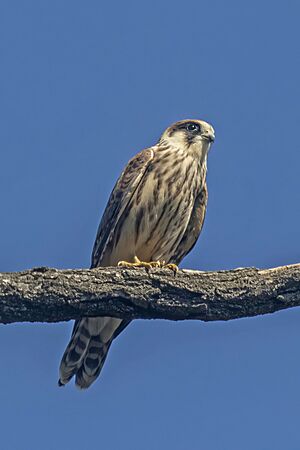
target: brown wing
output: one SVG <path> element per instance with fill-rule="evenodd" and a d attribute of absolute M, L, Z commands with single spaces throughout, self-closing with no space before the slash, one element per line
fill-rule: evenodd
<path fill-rule="evenodd" d="M 96 239 L 93 248 L 91 266 L 92 268 L 101 265 L 101 260 L 108 244 L 113 237 L 114 232 L 119 219 L 126 208 L 132 196 L 142 179 L 149 164 L 153 157 L 154 152 L 152 147 L 142 151 L 132 158 L 127 165 L 117 181 L 111 194 L 98 229 Z"/>
<path fill-rule="evenodd" d="M 171 262 L 178 265 L 181 261 L 192 249 L 196 243 L 199 236 L 201 232 L 205 217 L 208 195 L 207 187 L 206 182 L 202 189 L 196 198 L 190 220 L 187 227 L 185 232 L 172 258 L 171 257 Z"/>

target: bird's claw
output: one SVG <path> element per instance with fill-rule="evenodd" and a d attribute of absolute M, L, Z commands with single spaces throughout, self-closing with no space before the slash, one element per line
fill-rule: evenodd
<path fill-rule="evenodd" d="M 135 262 L 119 261 L 118 263 L 118 267 L 131 268 L 135 267 L 138 268 L 142 267 L 148 270 L 155 268 L 159 268 L 168 269 L 172 270 L 175 276 L 178 271 L 179 270 L 177 265 L 172 263 L 166 264 L 165 261 L 153 261 L 147 262 L 141 261 L 136 258 L 135 257 Z"/>
<path fill-rule="evenodd" d="M 169 269 L 173 271 L 174 275 L 176 275 L 179 269 L 177 265 L 172 263 L 168 263 L 170 264 L 165 264 L 161 267 L 164 268 Z"/>
<path fill-rule="evenodd" d="M 159 261 L 143 262 L 144 261 L 133 262 L 133 263 L 125 261 L 119 261 L 118 263 L 118 267 L 131 268 L 135 267 L 138 268 L 142 267 L 146 269 L 147 270 L 149 270 L 153 268 L 157 268 L 161 267 Z"/>

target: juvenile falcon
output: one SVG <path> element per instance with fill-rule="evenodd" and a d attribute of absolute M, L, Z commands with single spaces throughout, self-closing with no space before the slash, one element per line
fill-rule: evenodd
<path fill-rule="evenodd" d="M 207 169 L 207 155 L 214 138 L 214 131 L 211 125 L 201 120 L 184 120 L 175 123 L 165 130 L 157 144 L 152 147 L 143 150 L 131 159 L 120 176 L 111 194 L 100 224 L 93 249 L 91 267 L 106 266 L 139 266 L 143 267 L 160 266 L 174 269 L 194 246 L 202 229 L 207 203 L 206 173 Z M 113 339 L 128 325 L 129 321 L 108 317 L 85 317 L 75 322 L 71 338 L 61 361 L 59 385 L 66 385 L 74 375 L 76 384 L 80 388 L 88 388 L 99 375 Z"/>

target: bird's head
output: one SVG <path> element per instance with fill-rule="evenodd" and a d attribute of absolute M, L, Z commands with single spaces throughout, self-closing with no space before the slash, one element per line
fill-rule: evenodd
<path fill-rule="evenodd" d="M 168 127 L 162 135 L 159 142 L 166 143 L 178 148 L 184 148 L 191 151 L 207 153 L 212 143 L 214 142 L 215 136 L 214 130 L 212 126 L 206 122 L 201 120 L 183 120 L 175 123 Z"/>

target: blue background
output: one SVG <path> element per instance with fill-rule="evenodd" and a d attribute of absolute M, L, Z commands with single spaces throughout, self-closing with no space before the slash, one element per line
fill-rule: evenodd
<path fill-rule="evenodd" d="M 209 156 L 209 206 L 204 231 L 198 244 L 182 266 L 204 270 L 228 269 L 245 266 L 268 267 L 300 262 L 299 235 L 299 180 L 300 150 L 298 136 L 300 114 L 299 1 L 176 1 L 127 2 L 2 0 L 0 8 L 0 102 L 1 202 L 0 271 L 16 271 L 40 265 L 61 268 L 88 267 L 95 233 L 109 194 L 118 175 L 130 157 L 144 147 L 152 145 L 171 122 L 185 118 L 201 118 L 212 123 L 216 131 L 216 141 Z M 107 449 L 238 450 L 299 450 L 300 380 L 300 311 L 295 309 L 268 316 L 223 323 L 136 321 L 115 341 L 100 379 L 87 391 L 79 392 L 72 384 L 61 390 L 56 386 L 58 365 L 71 331 L 71 323 L 2 325 L 0 329 L 0 403 L 1 447 L 14 450 L 103 448 Z"/>

